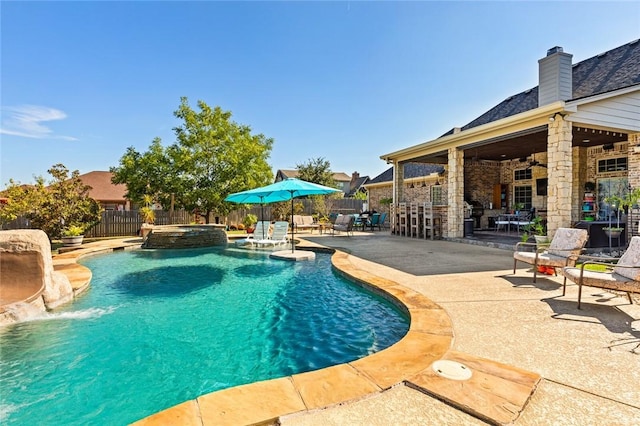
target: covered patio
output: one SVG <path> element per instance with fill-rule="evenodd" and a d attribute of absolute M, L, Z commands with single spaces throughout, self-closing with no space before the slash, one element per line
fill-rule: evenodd
<path fill-rule="evenodd" d="M 627 191 L 640 186 L 640 43 L 635 41 L 573 65 L 571 56 L 558 46 L 548 50 L 547 56 L 539 60 L 539 86 L 510 97 L 463 127 L 453 129 L 439 138 L 380 156 L 393 166 L 393 205 L 431 202 L 441 217 L 442 237 L 447 238 L 461 238 L 465 236 L 465 219 L 472 218 L 471 206 L 482 211 L 475 218 L 474 229 L 493 229 L 499 215 L 521 211 L 543 217 L 549 236 L 560 227 L 571 227 L 583 222 L 606 222 L 618 212 L 605 200 L 612 195 L 624 196 Z M 418 185 L 404 181 L 404 165 L 411 163 L 443 164 L 444 172 L 433 179 L 425 179 Z M 399 215 L 391 214 L 392 230 L 398 225 Z M 629 224 L 633 233 L 637 233 L 637 223 Z"/>

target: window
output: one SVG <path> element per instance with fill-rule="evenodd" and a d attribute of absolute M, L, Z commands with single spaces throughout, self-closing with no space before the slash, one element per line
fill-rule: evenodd
<path fill-rule="evenodd" d="M 531 180 L 532 178 L 532 170 L 533 169 L 529 168 L 527 169 L 515 170 L 514 173 L 514 180 Z"/>
<path fill-rule="evenodd" d="M 598 173 L 612 172 L 619 171 L 624 171 L 628 170 L 627 159 L 626 157 L 619 157 L 617 158 L 613 158 L 601 160 L 598 161 Z"/>
<path fill-rule="evenodd" d="M 531 209 L 532 205 L 532 186 L 529 185 L 525 186 L 514 186 L 514 204 L 522 204 L 525 210 Z"/>
<path fill-rule="evenodd" d="M 625 197 L 628 191 L 628 180 L 625 176 L 619 178 L 601 178 L 597 180 L 598 219 L 601 220 L 610 220 L 608 219 L 616 220 L 617 216 L 617 211 L 604 200 L 611 196 Z"/>
<path fill-rule="evenodd" d="M 446 205 L 446 198 L 442 189 L 443 187 L 440 185 L 434 185 L 432 186 L 431 187 L 431 202 L 432 202 L 434 206 L 441 206 Z"/>

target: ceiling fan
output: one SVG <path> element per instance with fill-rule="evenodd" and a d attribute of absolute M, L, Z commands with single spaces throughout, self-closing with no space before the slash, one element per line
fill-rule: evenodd
<path fill-rule="evenodd" d="M 527 167 L 525 170 L 535 166 L 547 168 L 547 164 L 540 163 L 539 161 L 535 160 L 535 154 L 536 153 L 532 154 L 532 158 L 529 162 Z M 527 157 L 524 157 L 519 159 L 521 162 L 525 162 L 527 161 Z"/>

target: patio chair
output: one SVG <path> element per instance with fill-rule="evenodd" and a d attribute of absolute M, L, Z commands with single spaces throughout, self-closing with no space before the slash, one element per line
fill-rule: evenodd
<path fill-rule="evenodd" d="M 332 235 L 336 231 L 340 232 L 344 232 L 348 235 L 353 235 L 353 226 L 355 218 L 351 215 L 339 215 L 331 228 L 332 230 Z"/>
<path fill-rule="evenodd" d="M 602 258 L 597 258 L 599 260 L 585 260 L 579 267 L 564 267 L 563 272 L 565 279 L 563 291 L 563 295 L 565 295 L 566 285 L 566 278 L 578 285 L 578 309 L 581 309 L 581 301 L 582 287 L 585 286 L 599 288 L 616 291 L 626 292 L 630 303 L 633 303 L 631 293 L 640 293 L 640 236 L 635 236 L 631 238 L 629 246 L 620 259 L 610 258 L 604 263 Z M 605 271 L 594 271 L 589 268 L 589 265 L 603 265 L 608 269 Z M 597 259 L 591 256 L 590 259 Z M 581 260 L 587 259 L 581 257 Z"/>
<path fill-rule="evenodd" d="M 380 230 L 384 229 L 382 228 L 389 229 L 389 223 L 386 222 L 387 217 L 387 213 L 385 212 L 384 212 L 380 214 L 380 216 L 378 224 L 379 230 Z"/>
<path fill-rule="evenodd" d="M 381 215 L 380 213 L 373 213 L 368 222 L 367 226 L 369 226 L 372 231 L 374 231 L 376 226 L 377 226 L 380 231 L 381 229 L 380 221 Z"/>
<path fill-rule="evenodd" d="M 535 243 L 520 242 L 516 244 L 515 250 L 513 255 L 514 259 L 514 266 L 513 273 L 515 274 L 518 261 L 533 265 L 533 281 L 535 284 L 537 278 L 538 266 L 555 267 L 559 267 L 574 266 L 588 239 L 588 234 L 586 230 L 573 228 L 558 228 L 551 242 L 548 246 L 539 246 Z"/>

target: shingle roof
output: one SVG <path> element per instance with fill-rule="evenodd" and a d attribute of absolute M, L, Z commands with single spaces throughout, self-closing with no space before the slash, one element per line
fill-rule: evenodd
<path fill-rule="evenodd" d="M 79 176 L 85 185 L 91 186 L 92 188 L 89 192 L 89 196 L 95 200 L 104 202 L 125 201 L 126 185 L 122 184 L 113 184 L 111 181 L 112 173 L 108 171 L 93 171 Z"/>
<path fill-rule="evenodd" d="M 404 166 L 404 179 L 427 176 L 433 173 L 441 173 L 444 171 L 444 167 L 438 164 L 416 163 L 406 163 Z M 374 178 L 368 181 L 367 184 L 390 182 L 393 180 L 393 167 L 391 167 Z"/>
<path fill-rule="evenodd" d="M 635 85 L 640 84 L 640 40 L 636 40 L 575 64 L 572 68 L 573 92 L 573 99 L 578 99 L 612 91 Z M 520 113 L 534 109 L 538 107 L 538 86 L 509 97 L 491 109 L 464 126 L 461 130 L 465 130 L 485 124 Z M 449 135 L 453 133 L 453 129 L 443 135 Z"/>
<path fill-rule="evenodd" d="M 344 195 L 348 197 L 354 196 L 357 191 L 359 191 L 364 184 L 368 183 L 370 177 L 366 176 L 362 176 L 364 177 L 359 177 L 355 182 L 353 188 L 351 188 L 349 192 Z"/>

